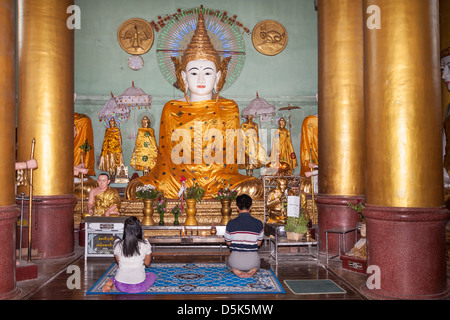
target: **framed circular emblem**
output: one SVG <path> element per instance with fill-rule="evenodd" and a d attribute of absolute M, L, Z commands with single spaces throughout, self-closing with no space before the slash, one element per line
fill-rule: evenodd
<path fill-rule="evenodd" d="M 153 44 L 154 40 L 154 34 L 153 29 L 150 24 L 146 21 L 142 19 L 137 18 L 133 18 L 126 21 L 119 27 L 117 34 L 118 41 L 122 49 L 126 52 L 133 55 L 141 55 L 149 51 Z"/>
<path fill-rule="evenodd" d="M 129 57 L 128 62 L 129 67 L 133 70 L 138 70 L 142 69 L 144 63 L 142 57 L 141 57 L 137 55 L 133 55 Z"/>
<path fill-rule="evenodd" d="M 252 32 L 252 42 L 256 50 L 261 53 L 265 55 L 273 56 L 278 54 L 284 50 L 287 44 L 288 39 L 287 32 L 283 25 L 273 20 L 265 20 L 258 23 L 254 28 Z"/>

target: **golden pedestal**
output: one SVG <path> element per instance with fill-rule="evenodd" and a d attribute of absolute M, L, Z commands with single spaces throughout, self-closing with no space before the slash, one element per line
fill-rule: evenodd
<path fill-rule="evenodd" d="M 196 204 L 196 216 L 195 216 L 199 226 L 221 226 L 222 215 L 221 211 L 222 207 L 220 200 L 208 199 L 203 199 L 202 201 Z M 119 212 L 121 216 L 135 216 L 142 221 L 144 217 L 143 212 L 143 202 L 140 200 L 122 200 Z M 264 221 L 264 200 L 254 200 L 252 208 L 251 215 L 259 220 Z M 176 204 L 180 204 L 179 200 L 168 200 L 167 205 L 167 212 L 164 217 L 165 226 L 173 226 L 174 215 L 169 212 Z M 74 223 L 76 230 L 82 221 L 81 212 L 81 199 L 79 199 L 74 209 Z M 144 233 L 145 236 L 152 235 L 171 235 L 171 233 L 179 234 L 179 231 L 165 230 L 154 230 L 150 231 L 146 230 Z M 185 210 L 178 218 L 180 226 L 186 225 L 185 224 L 187 216 Z M 237 217 L 237 213 L 235 203 L 231 203 L 232 212 L 229 219 L 233 219 Z M 159 215 L 154 213 L 153 218 L 155 225 L 158 225 L 159 221 Z M 87 212 L 87 201 L 84 201 L 84 211 Z M 184 208 L 186 208 L 186 204 L 184 204 Z"/>

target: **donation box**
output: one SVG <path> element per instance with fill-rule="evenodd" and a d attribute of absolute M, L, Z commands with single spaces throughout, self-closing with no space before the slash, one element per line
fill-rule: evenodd
<path fill-rule="evenodd" d="M 119 238 L 123 238 L 124 222 L 129 217 L 86 217 L 84 221 L 85 225 L 85 260 L 88 257 L 114 257 L 113 249 L 114 241 Z"/>

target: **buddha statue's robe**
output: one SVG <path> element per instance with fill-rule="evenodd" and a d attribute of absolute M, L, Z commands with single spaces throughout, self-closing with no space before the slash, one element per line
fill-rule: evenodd
<path fill-rule="evenodd" d="M 288 163 L 292 172 L 298 165 L 296 155 L 293 146 L 290 132 L 285 128 L 279 128 L 275 130 L 272 142 L 271 157 L 271 163 L 277 163 L 277 151 L 279 154 L 278 161 Z"/>
<path fill-rule="evenodd" d="M 251 121 L 242 123 L 241 128 L 240 135 L 241 145 L 244 150 L 242 150 L 242 154 L 245 158 L 239 160 L 239 169 L 244 169 L 249 170 L 261 168 L 263 165 L 267 164 L 269 160 L 266 151 L 259 139 L 258 125 Z"/>
<path fill-rule="evenodd" d="M 98 169 L 108 172 L 112 171 L 116 172 L 118 167 L 124 164 L 123 157 L 122 148 L 121 144 L 122 140 L 120 129 L 116 127 L 110 127 L 106 129 L 102 147 L 100 161 Z"/>
<path fill-rule="evenodd" d="M 152 128 L 139 128 L 137 135 L 134 149 L 131 157 L 130 164 L 135 170 L 143 171 L 146 167 L 149 171 L 156 165 L 156 161 L 158 152 L 154 131 Z"/>
<path fill-rule="evenodd" d="M 83 153 L 83 162 L 88 171 L 87 175 L 95 175 L 95 162 L 94 143 L 93 130 L 91 120 L 88 116 L 78 113 L 74 113 L 74 123 L 77 133 L 74 139 L 74 166 L 79 165 L 81 163 L 81 153 Z"/>
<path fill-rule="evenodd" d="M 300 171 L 300 176 L 305 176 L 305 172 L 310 171 L 309 164 L 311 162 L 318 166 L 319 165 L 318 158 L 318 117 L 314 115 L 308 115 L 304 120 L 302 124 L 301 132 L 300 155 L 301 166 Z"/>
<path fill-rule="evenodd" d="M 107 187 L 107 189 L 99 194 L 95 195 L 94 200 L 94 204 L 93 209 L 94 211 L 93 215 L 96 216 L 104 216 L 105 212 L 114 205 L 116 205 L 117 209 L 117 214 L 118 214 L 120 207 L 120 197 L 119 193 L 116 189 L 111 187 Z"/>
<path fill-rule="evenodd" d="M 205 198 L 211 198 L 222 186 L 223 179 L 230 182 L 230 189 L 239 189 L 240 193 L 246 193 L 256 198 L 260 198 L 263 193 L 261 180 L 248 176 L 239 174 L 237 160 L 237 138 L 240 126 L 239 121 L 239 110 L 237 105 L 234 101 L 226 99 L 219 99 L 217 103 L 213 100 L 194 102 L 190 105 L 186 102 L 174 100 L 167 102 L 164 107 L 161 116 L 159 138 L 159 151 L 155 167 L 145 176 L 130 181 L 126 193 L 128 199 L 136 197 L 133 191 L 137 183 L 150 184 L 163 191 L 167 198 L 176 199 L 181 186 L 180 179 L 183 175 L 186 179 L 186 187 L 191 187 L 196 182 L 205 189 Z M 227 129 L 230 135 L 234 139 L 227 139 Z"/>

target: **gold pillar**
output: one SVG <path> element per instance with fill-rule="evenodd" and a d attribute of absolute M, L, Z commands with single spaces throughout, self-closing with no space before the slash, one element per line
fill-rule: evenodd
<path fill-rule="evenodd" d="M 450 0 L 439 0 L 440 26 L 440 51 L 450 47 Z M 442 80 L 441 82 L 442 103 L 442 107 L 443 117 L 444 117 L 448 106 L 450 103 L 450 92 L 446 84 Z"/>
<path fill-rule="evenodd" d="M 14 0 L 0 0 L 0 63 L 0 115 L 0 145 L 2 149 L 2 154 L 0 158 L 0 206 L 9 206 L 15 204 L 15 127 L 16 108 L 15 57 L 15 11 Z"/>
<path fill-rule="evenodd" d="M 320 161 L 319 178 L 319 194 L 334 195 L 361 195 L 365 193 L 364 161 L 365 157 L 364 141 L 364 112 L 363 33 L 362 0 L 343 0 L 338 1 L 318 0 L 319 59 L 318 63 L 319 79 L 319 157 Z"/>
<path fill-rule="evenodd" d="M 437 0 L 418 1 L 400 0 L 380 0 L 374 1 L 364 0 L 364 8 L 377 4 L 381 15 L 381 24 L 379 29 L 365 29 L 365 87 L 366 109 L 367 164 L 366 202 L 371 205 L 390 207 L 437 207 L 443 205 L 442 142 L 442 123 L 440 91 L 439 42 L 439 16 Z"/>
<path fill-rule="evenodd" d="M 32 139 L 36 138 L 35 157 L 38 162 L 38 166 L 33 175 L 35 195 L 47 196 L 73 194 L 73 138 L 74 112 L 73 105 L 74 83 L 74 32 L 66 26 L 66 21 L 69 16 L 66 12 L 68 6 L 74 3 L 70 0 L 18 0 L 18 57 L 19 61 L 18 76 L 18 160 L 24 160 L 29 159 Z M 26 194 L 28 188 L 23 189 Z"/>
<path fill-rule="evenodd" d="M 444 206 L 442 162 L 442 141 L 441 82 L 439 63 L 439 0 L 416 1 L 406 0 L 364 0 L 364 8 L 375 5 L 381 16 L 379 28 L 365 30 L 365 85 L 367 161 L 366 206 L 363 212 L 367 226 L 367 265 L 375 265 L 380 269 L 378 288 L 362 287 L 369 297 L 385 299 L 438 299 L 448 294 L 445 249 L 445 227 L 450 214 Z"/>
<path fill-rule="evenodd" d="M 318 114 L 319 130 L 319 180 L 318 194 L 315 198 L 318 209 L 318 217 L 320 234 L 318 239 L 326 239 L 325 230 L 337 228 L 354 228 L 359 219 L 358 215 L 347 206 L 347 202 L 356 202 L 356 199 L 363 199 L 365 192 L 365 169 L 364 84 L 364 74 L 362 0 L 342 0 L 338 1 L 318 0 L 318 66 L 319 110 Z M 328 240 L 328 249 L 325 245 L 325 241 L 320 242 L 319 250 L 324 253 L 327 249 L 330 254 L 339 254 L 339 243 L 337 235 L 331 235 Z M 348 246 L 340 250 L 349 251 L 355 242 L 354 235 L 347 233 L 345 242 Z"/>
<path fill-rule="evenodd" d="M 0 268 L 0 299 L 9 299 L 18 294 L 19 291 L 16 285 L 16 253 L 16 223 L 20 212 L 15 204 L 15 107 L 16 102 L 15 81 L 15 0 L 0 0 L 0 105 L 0 144 L 2 151 L 0 158 L 0 248 L 1 255 Z"/>

